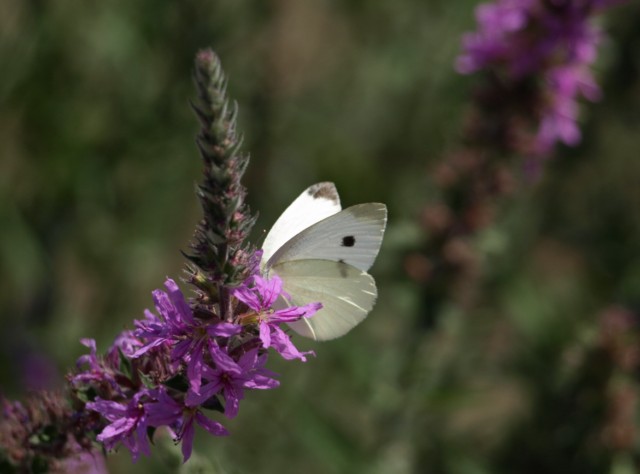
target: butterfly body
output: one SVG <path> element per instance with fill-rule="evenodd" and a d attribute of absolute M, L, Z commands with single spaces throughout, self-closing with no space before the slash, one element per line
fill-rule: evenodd
<path fill-rule="evenodd" d="M 319 340 L 327 340 L 342 336 L 365 318 L 374 305 L 377 295 L 374 279 L 366 272 L 372 265 L 379 251 L 386 224 L 387 213 L 385 204 L 375 203 L 359 204 L 342 210 L 338 194 L 333 183 L 323 182 L 309 187 L 288 207 L 269 232 L 263 245 L 262 267 L 266 274 L 276 273 L 282 280 L 284 289 L 292 298 L 287 304 L 302 305 L 317 301 L 323 303 L 323 308 L 311 318 L 290 324 L 293 330 L 304 336 Z"/>

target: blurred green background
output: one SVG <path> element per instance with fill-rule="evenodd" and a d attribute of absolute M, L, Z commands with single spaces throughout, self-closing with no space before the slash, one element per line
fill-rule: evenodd
<path fill-rule="evenodd" d="M 296 341 L 318 355 L 305 364 L 271 359 L 271 368 L 281 374 L 281 389 L 248 394 L 236 419 L 224 422 L 233 435 L 222 440 L 199 436 L 196 451 L 222 473 L 380 473 L 635 472 L 640 439 L 636 433 L 637 366 L 614 366 L 602 346 L 607 307 L 622 305 L 640 315 L 640 24 L 637 5 L 618 8 L 601 21 L 608 34 L 595 70 L 604 88 L 604 100 L 583 109 L 585 139 L 578 149 L 563 149 L 547 164 L 541 182 L 518 181 L 516 192 L 501 204 L 494 223 L 473 240 L 482 262 L 482 297 L 470 306 L 447 300 L 435 328 L 423 324 L 422 287 L 405 276 L 403 258 L 425 240 L 416 216 L 436 196 L 429 173 L 448 151 L 458 146 L 475 78 L 457 75 L 452 68 L 463 32 L 474 29 L 474 1 L 240 0 L 157 2 L 151 0 L 98 2 L 13 0 L 0 2 L 0 352 L 0 392 L 18 398 L 30 387 L 61 383 L 65 372 L 84 351 L 78 339 L 93 336 L 102 350 L 151 303 L 150 291 L 161 286 L 165 276 L 179 277 L 184 263 L 178 250 L 186 248 L 200 213 L 193 192 L 201 167 L 194 140 L 198 125 L 190 109 L 192 60 L 198 49 L 211 46 L 220 56 L 229 79 L 229 93 L 240 105 L 240 126 L 252 161 L 245 179 L 251 208 L 261 214 L 252 237 L 256 244 L 282 210 L 310 183 L 334 180 L 345 206 L 368 201 L 386 201 L 391 215 L 386 238 L 374 269 L 381 297 L 366 322 L 341 340 L 324 343 Z M 109 458 L 112 473 L 174 472 L 160 455 L 132 464 L 126 451 Z M 633 317 L 624 339 L 633 348 L 638 325 Z M 619 392 L 631 399 L 631 409 L 620 415 Z"/>

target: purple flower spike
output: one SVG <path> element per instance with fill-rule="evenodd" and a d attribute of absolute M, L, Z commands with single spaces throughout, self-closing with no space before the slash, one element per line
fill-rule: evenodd
<path fill-rule="evenodd" d="M 531 93 L 535 96 L 535 105 L 529 113 L 537 123 L 537 128 L 529 154 L 541 156 L 549 155 L 558 141 L 573 147 L 582 140 L 578 124 L 578 100 L 582 98 L 592 101 L 598 100 L 601 94 L 590 68 L 597 57 L 597 50 L 603 36 L 601 30 L 590 20 L 604 8 L 624 2 L 615 0 L 592 0 L 547 2 L 539 0 L 497 0 L 491 3 L 480 4 L 476 9 L 477 31 L 465 34 L 462 40 L 462 54 L 457 58 L 456 68 L 462 75 L 484 70 L 494 75 L 513 89 L 519 84 L 538 83 L 539 90 Z"/>
<path fill-rule="evenodd" d="M 279 387 L 277 375 L 265 368 L 269 347 L 273 347 L 287 359 L 306 359 L 294 346 L 280 325 L 308 317 L 320 308 L 320 303 L 276 309 L 289 298 L 280 279 L 265 280 L 259 276 L 262 251 L 255 251 L 245 240 L 255 220 L 244 202 L 246 191 L 240 182 L 249 157 L 240 153 L 240 136 L 235 133 L 236 110 L 230 106 L 225 94 L 226 82 L 219 61 L 211 50 L 199 52 L 196 61 L 195 77 L 200 101 L 193 106 L 202 125 L 197 141 L 204 163 L 204 179 L 197 190 L 204 212 L 186 256 L 189 260 L 185 280 L 197 289 L 189 301 L 174 280 L 166 278 L 163 289 L 152 291 L 154 309 L 144 311 L 144 317 L 134 322 L 134 331 L 123 330 L 105 354 L 98 354 L 95 341 L 90 339 L 81 340 L 90 352 L 78 360 L 78 371 L 68 375 L 72 404 L 65 404 L 63 409 L 42 411 L 70 432 L 78 448 L 89 454 L 70 459 L 66 470 L 79 470 L 90 461 L 96 439 L 109 451 L 125 445 L 135 462 L 141 454 L 149 454 L 153 428 L 165 427 L 181 443 L 184 462 L 191 457 L 196 423 L 215 437 L 229 434 L 223 425 L 205 416 L 203 409 L 223 409 L 228 418 L 236 417 L 246 390 L 263 390 Z M 9 405 L 0 398 L 0 407 L 21 425 L 32 412 L 19 404 Z M 15 437 L 21 445 L 32 436 Z M 41 449 L 44 444 L 34 443 L 33 448 Z M 6 459 L 0 455 L 0 465 Z"/>

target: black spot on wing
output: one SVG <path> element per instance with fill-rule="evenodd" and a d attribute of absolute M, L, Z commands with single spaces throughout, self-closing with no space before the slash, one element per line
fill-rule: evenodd
<path fill-rule="evenodd" d="M 353 247 L 355 244 L 355 237 L 350 235 L 351 236 L 347 236 L 343 237 L 341 245 L 345 247 Z"/>

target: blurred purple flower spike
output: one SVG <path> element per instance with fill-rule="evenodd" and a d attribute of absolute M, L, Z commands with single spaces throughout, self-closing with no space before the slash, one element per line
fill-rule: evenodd
<path fill-rule="evenodd" d="M 601 30 L 590 20 L 603 9 L 623 2 L 619 0 L 557 0 L 553 1 L 531 0 L 498 0 L 492 3 L 481 4 L 476 8 L 477 31 L 463 35 L 462 44 L 463 52 L 456 60 L 456 70 L 463 75 L 485 70 L 492 73 L 506 83 L 515 84 L 533 80 L 537 83 L 535 107 L 529 112 L 537 123 L 532 143 L 528 150 L 517 150 L 531 155 L 546 156 L 551 154 L 557 141 L 569 146 L 576 146 L 581 140 L 578 99 L 583 98 L 592 102 L 601 99 L 601 93 L 590 67 L 596 61 L 598 48 L 603 36 Z"/>

